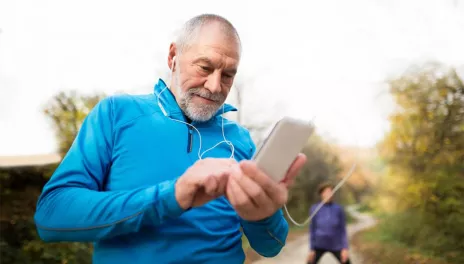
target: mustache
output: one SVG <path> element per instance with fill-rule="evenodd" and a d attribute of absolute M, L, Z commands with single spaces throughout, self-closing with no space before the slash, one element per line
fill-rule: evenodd
<path fill-rule="evenodd" d="M 223 94 L 219 93 L 213 93 L 208 90 L 209 89 L 201 88 L 190 88 L 187 93 L 191 96 L 194 95 L 200 96 L 216 102 L 221 102 L 225 99 Z"/>

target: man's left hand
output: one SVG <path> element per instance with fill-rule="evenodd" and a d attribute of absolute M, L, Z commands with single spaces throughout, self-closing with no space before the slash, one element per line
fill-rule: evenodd
<path fill-rule="evenodd" d="M 348 251 L 347 249 L 343 249 L 341 252 L 341 259 L 342 263 L 346 263 L 348 261 L 349 255 Z"/>
<path fill-rule="evenodd" d="M 241 161 L 234 169 L 228 180 L 226 191 L 227 197 L 239 216 L 243 219 L 249 221 L 258 221 L 271 216 L 287 202 L 288 198 L 288 190 L 293 184 L 296 177 L 306 161 L 306 156 L 300 153 L 292 164 L 282 182 L 276 182 L 257 167 L 253 161 Z"/>

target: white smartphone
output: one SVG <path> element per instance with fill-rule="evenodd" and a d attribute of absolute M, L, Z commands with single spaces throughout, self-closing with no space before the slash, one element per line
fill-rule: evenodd
<path fill-rule="evenodd" d="M 268 136 L 259 149 L 255 154 L 253 158 L 259 168 L 262 170 L 275 181 L 279 182 L 284 178 L 288 170 L 297 156 L 302 150 L 308 141 L 314 130 L 314 125 L 310 122 L 304 121 L 289 117 L 284 117 L 276 123 Z"/>

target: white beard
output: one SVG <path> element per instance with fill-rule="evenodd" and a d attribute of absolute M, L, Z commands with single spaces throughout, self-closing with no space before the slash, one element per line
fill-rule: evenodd
<path fill-rule="evenodd" d="M 194 121 L 204 122 L 209 120 L 213 117 L 224 102 L 226 98 L 221 93 L 213 94 L 205 88 L 201 87 L 196 88 L 192 88 L 187 91 L 183 91 L 180 85 L 180 69 L 179 66 L 175 74 L 175 88 L 177 96 L 178 96 L 179 106 L 187 117 Z M 199 95 L 205 98 L 213 100 L 218 103 L 210 104 L 195 104 L 192 100 L 194 95 Z"/>

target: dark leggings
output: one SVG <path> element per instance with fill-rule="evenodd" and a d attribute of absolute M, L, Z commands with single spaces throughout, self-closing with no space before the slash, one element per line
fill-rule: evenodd
<path fill-rule="evenodd" d="M 306 264 L 317 264 L 320 259 L 325 253 L 329 252 L 333 254 L 338 260 L 341 264 L 341 251 L 332 251 L 321 249 L 315 249 L 315 257 L 314 262 L 309 262 Z M 343 263 L 344 264 L 350 264 L 350 260 L 348 258 L 347 262 Z"/>

